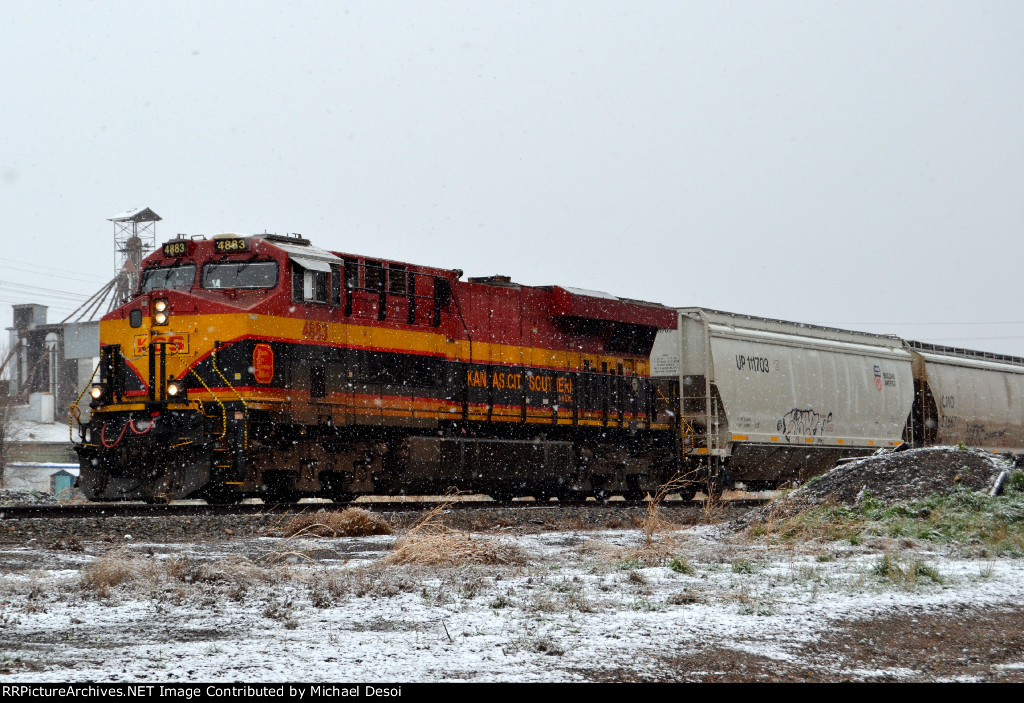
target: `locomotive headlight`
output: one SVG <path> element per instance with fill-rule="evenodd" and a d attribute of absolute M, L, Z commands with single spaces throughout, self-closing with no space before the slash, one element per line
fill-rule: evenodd
<path fill-rule="evenodd" d="M 184 400 L 187 394 L 187 390 L 183 381 L 179 380 L 172 380 L 167 383 L 166 392 L 169 399 L 180 400 Z"/>
<path fill-rule="evenodd" d="M 169 302 L 165 299 L 155 299 L 152 304 L 153 314 L 153 324 L 162 326 L 168 324 L 169 320 Z"/>

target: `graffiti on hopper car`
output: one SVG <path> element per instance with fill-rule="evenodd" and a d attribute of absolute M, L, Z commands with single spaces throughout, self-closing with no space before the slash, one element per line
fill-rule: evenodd
<path fill-rule="evenodd" d="M 789 442 L 791 435 L 813 437 L 821 435 L 830 429 L 833 415 L 830 411 L 826 414 L 819 413 L 810 408 L 806 409 L 794 408 L 785 414 L 779 421 L 776 428 Z"/>

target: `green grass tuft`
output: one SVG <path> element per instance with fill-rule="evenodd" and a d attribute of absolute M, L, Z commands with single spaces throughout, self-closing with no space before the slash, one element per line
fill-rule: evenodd
<path fill-rule="evenodd" d="M 688 575 L 694 575 L 695 570 L 685 557 L 674 557 L 668 564 L 670 569 L 675 572 Z"/>

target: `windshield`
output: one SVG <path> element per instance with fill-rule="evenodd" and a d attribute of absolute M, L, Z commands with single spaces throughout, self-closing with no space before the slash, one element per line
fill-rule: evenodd
<path fill-rule="evenodd" d="M 154 267 L 143 270 L 141 276 L 140 289 L 142 293 L 160 289 L 177 289 L 193 287 L 197 267 L 193 264 L 170 267 Z"/>
<path fill-rule="evenodd" d="M 245 289 L 272 288 L 276 286 L 278 275 L 278 266 L 276 261 L 245 261 L 237 262 L 210 263 L 203 266 L 202 273 L 202 287 L 209 289 Z"/>

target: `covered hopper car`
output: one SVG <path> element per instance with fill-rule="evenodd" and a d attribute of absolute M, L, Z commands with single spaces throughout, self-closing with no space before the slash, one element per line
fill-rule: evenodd
<path fill-rule="evenodd" d="M 1024 358 L 910 341 L 904 341 L 905 346 L 912 356 L 915 393 L 914 414 L 911 421 L 911 440 L 917 445 L 963 445 L 1019 455 L 1024 453 Z"/>
<path fill-rule="evenodd" d="M 721 485 L 741 483 L 751 489 L 775 487 L 784 482 L 805 480 L 832 467 L 839 459 L 872 453 L 880 449 L 957 443 L 998 452 L 1021 453 L 1024 442 L 1024 359 L 922 344 L 892 337 L 696 308 L 680 308 L 677 328 L 660 330 L 652 348 L 651 375 L 662 383 L 667 400 L 659 407 L 667 418 L 679 412 L 679 433 L 684 466 L 704 466 L 715 473 Z"/>

